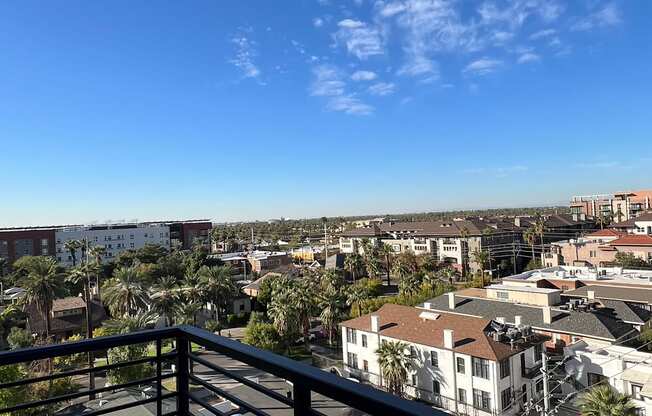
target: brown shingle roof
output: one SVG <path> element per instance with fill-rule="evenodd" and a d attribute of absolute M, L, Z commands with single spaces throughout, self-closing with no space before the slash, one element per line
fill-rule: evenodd
<path fill-rule="evenodd" d="M 55 299 L 53 302 L 52 312 L 56 312 L 75 309 L 85 308 L 86 304 L 82 298 L 78 297 L 68 297 L 60 299 Z"/>
<path fill-rule="evenodd" d="M 454 351 L 481 358 L 498 361 L 520 352 L 522 348 L 511 349 L 510 345 L 494 341 L 487 333 L 490 320 L 453 314 L 438 313 L 439 317 L 435 320 L 424 320 L 418 316 L 426 310 L 413 307 L 391 304 L 385 304 L 376 312 L 346 321 L 340 324 L 344 327 L 371 332 L 371 315 L 378 315 L 380 322 L 380 334 L 387 337 L 403 341 L 444 349 L 443 329 L 453 329 Z"/>
<path fill-rule="evenodd" d="M 602 229 L 587 235 L 587 237 L 618 237 L 624 235 L 624 233 L 622 232 L 617 231 L 609 229 Z"/>

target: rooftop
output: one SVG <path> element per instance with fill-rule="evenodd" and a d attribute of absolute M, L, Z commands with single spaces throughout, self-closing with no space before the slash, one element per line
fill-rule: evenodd
<path fill-rule="evenodd" d="M 541 280 L 571 280 L 616 282 L 620 284 L 628 284 L 651 285 L 652 277 L 652 270 L 626 269 L 619 267 L 604 267 L 592 268 L 584 266 L 556 266 L 547 268 L 528 271 L 503 278 L 504 281 L 530 281 L 535 282 Z"/>
<path fill-rule="evenodd" d="M 545 294 L 558 293 L 562 291 L 558 290 L 559 289 L 544 288 L 524 286 L 514 286 L 510 285 L 492 284 L 494 285 L 487 286 L 486 289 L 505 290 L 520 292 L 536 293 Z"/>

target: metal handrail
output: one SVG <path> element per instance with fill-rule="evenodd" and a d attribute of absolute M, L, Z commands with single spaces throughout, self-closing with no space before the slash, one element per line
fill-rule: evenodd
<path fill-rule="evenodd" d="M 180 416 L 190 415 L 188 402 L 192 401 L 205 408 L 206 403 L 199 403 L 189 391 L 189 384 L 204 384 L 190 374 L 189 364 L 194 361 L 204 365 L 208 363 L 190 352 L 189 344 L 194 343 L 291 382 L 293 387 L 292 398 L 281 398 L 277 392 L 272 393 L 262 386 L 257 386 L 256 390 L 293 408 L 295 415 L 317 414 L 311 405 L 311 393 L 317 393 L 369 414 L 391 414 L 397 416 L 442 416 L 446 413 L 413 401 L 405 400 L 369 386 L 358 384 L 308 365 L 220 336 L 192 326 L 179 326 L 167 328 L 146 330 L 123 335 L 110 336 L 72 342 L 4 352 L 0 352 L 0 366 L 134 344 L 157 342 L 157 356 L 153 357 L 157 364 L 157 375 L 143 381 L 157 382 L 157 393 L 156 397 L 129 403 L 134 406 L 157 401 L 157 414 L 161 415 L 161 399 L 177 395 L 177 409 L 174 413 Z M 162 339 L 176 339 L 177 346 L 176 359 L 176 393 L 161 395 L 161 378 L 170 378 L 171 374 L 161 375 L 160 369 L 161 361 L 167 357 L 159 352 Z M 49 398 L 39 402 L 29 403 L 30 407 L 65 400 L 69 397 L 81 397 L 94 391 L 87 390 L 67 395 L 63 398 Z M 208 367 L 244 384 L 249 385 L 228 371 L 214 365 Z M 97 392 L 115 390 L 144 380 L 94 390 Z M 211 388 L 204 386 L 212 391 L 218 388 L 206 382 Z M 89 414 L 104 414 L 104 409 Z M 251 406 L 241 402 L 243 410 Z M 92 369 L 86 369 L 80 373 L 88 372 Z M 225 398 L 224 392 L 217 393 Z M 15 408 L 24 408 L 24 404 Z M 126 361 L 125 366 L 132 364 Z"/>

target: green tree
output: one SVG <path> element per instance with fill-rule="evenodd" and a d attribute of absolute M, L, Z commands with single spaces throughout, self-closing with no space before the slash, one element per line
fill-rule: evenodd
<path fill-rule="evenodd" d="M 50 324 L 52 305 L 56 295 L 62 286 L 62 276 L 58 270 L 56 261 L 48 257 L 34 257 L 27 270 L 27 275 L 22 278 L 20 282 L 21 287 L 26 291 L 25 299 L 27 303 L 32 303 L 36 304 L 37 309 L 42 316 L 45 322 L 45 334 L 46 340 L 50 335 Z"/>
<path fill-rule="evenodd" d="M 581 394 L 577 401 L 582 416 L 632 416 L 637 415 L 636 406 L 628 396 L 615 391 L 608 385 L 598 385 Z"/>
<path fill-rule="evenodd" d="M 348 270 L 351 275 L 353 281 L 355 282 L 358 276 L 359 271 L 361 267 L 362 262 L 362 258 L 358 253 L 352 253 L 347 255 L 344 261 L 344 267 Z"/>
<path fill-rule="evenodd" d="M 70 254 L 72 261 L 72 266 L 75 267 L 77 262 L 77 250 L 78 250 L 82 248 L 82 242 L 79 240 L 67 240 L 64 244 L 64 249 Z"/>
<path fill-rule="evenodd" d="M 475 249 L 472 253 L 473 260 L 479 265 L 482 279 L 483 282 L 485 282 L 485 269 L 488 262 L 489 253 L 487 251 L 483 250 L 479 250 Z"/>
<path fill-rule="evenodd" d="M 362 306 L 364 302 L 370 298 L 369 289 L 364 285 L 354 284 L 349 286 L 347 294 L 347 305 L 353 308 L 356 305 L 358 313 L 357 317 L 362 315 Z"/>
<path fill-rule="evenodd" d="M 402 277 L 399 281 L 399 293 L 406 296 L 412 296 L 416 295 L 419 291 L 423 280 L 421 275 L 416 273 L 412 273 Z"/>
<path fill-rule="evenodd" d="M 156 284 L 152 287 L 152 291 L 150 298 L 153 310 L 163 316 L 165 321 L 166 326 L 172 325 L 172 318 L 174 314 L 174 311 L 179 301 L 180 290 L 175 278 L 172 276 L 165 276 Z"/>
<path fill-rule="evenodd" d="M 127 315 L 131 316 L 135 316 L 146 310 L 149 300 L 148 292 L 146 288 L 145 277 L 141 269 L 135 266 L 118 267 L 114 272 L 113 277 L 105 282 L 103 288 L 105 304 L 113 315 L 118 317 Z"/>
<path fill-rule="evenodd" d="M 333 345 L 333 337 L 337 332 L 338 325 L 342 320 L 344 316 L 344 312 L 346 305 L 346 297 L 340 287 L 335 287 L 334 285 L 330 285 L 323 289 L 319 298 L 319 306 L 321 309 L 320 318 L 322 322 L 322 325 L 328 333 L 329 344 Z"/>
<path fill-rule="evenodd" d="M 308 346 L 309 340 L 310 320 L 317 310 L 315 285 L 309 279 L 303 279 L 296 281 L 290 294 L 291 301 L 296 313 L 300 329 L 302 333 L 305 345 Z"/>
<path fill-rule="evenodd" d="M 198 313 L 202 306 L 199 302 L 182 302 L 174 305 L 174 309 L 169 312 L 175 317 L 177 324 L 184 325 L 195 325 L 196 327 L 197 321 L 196 317 Z"/>
<path fill-rule="evenodd" d="M 31 347 L 35 343 L 31 335 L 28 330 L 17 327 L 12 327 L 7 337 L 7 341 L 11 350 L 15 349 Z"/>
<path fill-rule="evenodd" d="M 292 280 L 288 278 L 282 278 L 275 281 L 272 293 L 272 298 L 267 309 L 268 316 L 285 345 L 289 346 L 290 341 L 297 333 L 300 327 L 298 317 L 298 312 L 292 298 L 292 291 L 294 284 Z"/>
<path fill-rule="evenodd" d="M 395 257 L 393 263 L 393 273 L 400 278 L 399 279 L 410 274 L 417 272 L 418 268 L 418 265 L 416 257 L 413 252 L 408 250 L 402 252 Z"/>
<path fill-rule="evenodd" d="M 245 329 L 244 343 L 255 347 L 279 353 L 283 350 L 283 344 L 279 341 L 281 338 L 280 334 L 277 332 L 273 324 L 262 322 L 250 322 Z"/>
<path fill-rule="evenodd" d="M 632 253 L 618 252 L 615 256 L 614 264 L 620 267 L 634 269 L 643 269 L 650 268 L 652 265 L 644 260 L 637 257 Z"/>
<path fill-rule="evenodd" d="M 392 267 L 392 258 L 394 254 L 394 251 L 390 245 L 383 243 L 379 249 L 379 254 L 384 257 L 385 263 L 386 276 L 387 286 L 391 286 L 391 281 L 390 274 Z"/>
<path fill-rule="evenodd" d="M 228 266 L 215 266 L 211 267 L 203 266 L 198 271 L 206 300 L 212 304 L 215 310 L 215 316 L 218 321 L 221 319 L 221 311 L 237 292 L 238 289 L 232 279 L 232 269 Z"/>
<path fill-rule="evenodd" d="M 408 382 L 408 373 L 413 366 L 413 359 L 406 353 L 407 343 L 399 342 L 382 341 L 380 346 L 375 352 L 378 358 L 378 363 L 381 371 L 382 381 L 387 388 L 389 392 L 398 396 L 402 396 L 403 392 L 403 386 Z"/>
<path fill-rule="evenodd" d="M 0 389 L 0 408 L 5 408 L 15 406 L 24 403 L 28 401 L 28 390 L 23 386 L 19 386 L 11 388 Z M 14 365 L 4 365 L 0 366 L 0 384 L 2 384 L 19 381 L 27 378 L 28 376 L 21 365 L 16 364 Z M 19 412 L 15 414 L 13 412 L 11 416 L 23 415 Z M 3 413 L 2 416 L 10 416 L 6 413 Z"/>

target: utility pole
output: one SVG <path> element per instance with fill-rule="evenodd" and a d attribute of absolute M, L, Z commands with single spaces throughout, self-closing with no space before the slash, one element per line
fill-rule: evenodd
<path fill-rule="evenodd" d="M 327 226 L 325 221 L 324 224 L 324 234 L 325 258 L 327 261 L 328 257 L 328 245 L 327 230 Z"/>
<path fill-rule="evenodd" d="M 252 250 L 254 250 L 254 232 L 253 227 L 250 228 L 251 232 L 251 240 Z"/>

